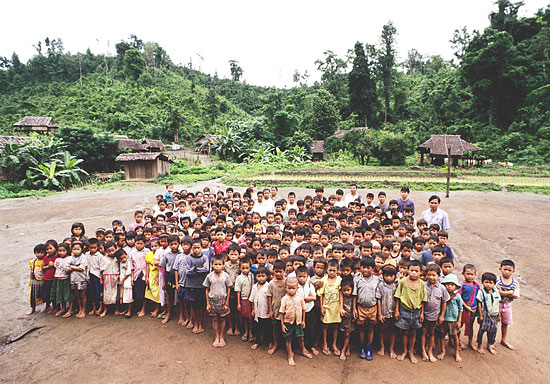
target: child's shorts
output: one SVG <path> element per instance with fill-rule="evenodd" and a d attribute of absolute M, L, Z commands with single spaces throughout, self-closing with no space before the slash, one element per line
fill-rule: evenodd
<path fill-rule="evenodd" d="M 224 317 L 228 315 L 230 312 L 229 306 L 226 311 L 225 309 L 224 311 L 225 301 L 224 299 L 221 300 L 209 299 L 210 307 L 209 315 L 213 317 L 216 316 Z"/>
<path fill-rule="evenodd" d="M 184 299 L 185 292 L 185 288 L 184 287 L 180 285 L 180 289 L 177 292 L 178 297 L 180 300 L 180 301 Z"/>
<path fill-rule="evenodd" d="M 367 322 L 370 324 L 376 324 L 377 322 L 377 306 L 375 305 L 371 307 L 366 307 L 359 305 L 357 307 L 358 316 L 357 321 L 357 325 L 361 325 L 366 323 Z"/>
<path fill-rule="evenodd" d="M 504 325 L 510 325 L 513 323 L 512 308 L 512 303 L 510 302 L 502 302 L 500 303 L 500 307 L 501 323 Z"/>
<path fill-rule="evenodd" d="M 385 319 L 383 323 L 381 322 L 378 323 L 378 329 L 381 330 L 386 330 L 390 329 L 394 326 L 395 322 L 395 320 L 392 316 L 391 318 L 385 318 Z"/>
<path fill-rule="evenodd" d="M 287 332 L 283 333 L 283 337 L 285 338 L 300 337 L 304 337 L 304 333 L 303 328 L 301 324 L 295 324 L 285 323 L 285 327 L 287 328 Z"/>
<path fill-rule="evenodd" d="M 204 302 L 206 299 L 205 292 L 205 288 L 194 288 L 186 287 L 185 290 L 184 295 L 184 299 L 189 301 L 192 302 Z"/>
<path fill-rule="evenodd" d="M 402 306 L 400 306 L 399 310 L 400 316 L 399 320 L 395 322 L 395 326 L 403 330 L 414 329 L 418 329 L 422 327 L 419 321 L 421 309 L 411 310 L 407 309 Z"/>
<path fill-rule="evenodd" d="M 446 321 L 442 324 L 443 328 L 443 334 L 449 334 L 450 336 L 454 336 L 458 334 L 459 330 L 457 322 L 454 322 Z"/>
<path fill-rule="evenodd" d="M 79 282 L 71 283 L 71 289 L 76 290 L 80 290 L 78 291 L 85 290 L 86 290 L 88 285 L 87 282 L 88 281 L 81 281 Z"/>

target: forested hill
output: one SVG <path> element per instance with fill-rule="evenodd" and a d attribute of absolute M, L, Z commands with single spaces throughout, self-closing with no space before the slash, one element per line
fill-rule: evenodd
<path fill-rule="evenodd" d="M 254 146 L 287 148 L 299 144 L 308 147 L 312 140 L 328 138 L 335 130 L 367 125 L 371 128 L 365 135 L 381 132 L 394 139 L 404 139 L 408 144 L 400 149 L 405 155 L 432 133 L 460 134 L 463 138 L 484 148 L 483 154 L 490 158 L 531 163 L 550 162 L 550 6 L 527 17 L 518 17 L 519 3 L 499 0 L 489 18 L 490 25 L 483 31 L 458 30 L 449 39 L 457 57 L 451 62 L 436 56 L 425 56 L 412 48 L 403 62 L 398 61 L 395 50 L 397 31 L 391 22 L 386 23 L 378 40 L 356 43 L 345 58 L 326 50 L 315 63 L 322 74 L 320 81 L 312 85 L 306 73 L 294 73 L 295 86 L 288 90 L 247 85 L 241 79 L 244 69 L 235 61 L 230 62 L 232 79 L 222 79 L 199 72 L 191 64 L 175 65 L 165 50 L 156 43 L 143 41 L 134 36 L 116 45 L 116 56 L 87 53 L 65 53 L 61 39 L 44 39 L 35 46 L 38 53 L 26 63 L 21 62 L 16 53 L 0 52 L 0 91 L 0 129 L 5 133 L 10 132 L 12 123 L 27 115 L 51 115 L 59 125 L 67 127 L 88 126 L 97 131 L 125 134 L 135 138 L 149 137 L 172 141 L 188 142 L 203 133 L 219 133 L 227 137 L 226 143 L 231 143 L 230 157 L 243 158 L 243 152 Z M 354 137 L 352 141 L 366 144 L 347 149 L 345 143 L 329 140 L 325 146 L 327 152 L 343 149 L 362 151 L 367 158 L 373 149 L 369 141 Z"/>

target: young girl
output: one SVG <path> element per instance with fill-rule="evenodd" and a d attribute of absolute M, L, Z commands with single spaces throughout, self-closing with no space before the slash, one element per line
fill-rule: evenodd
<path fill-rule="evenodd" d="M 459 292 L 463 301 L 463 306 L 462 323 L 464 326 L 464 335 L 468 337 L 468 345 L 472 350 L 477 351 L 477 347 L 473 342 L 473 338 L 474 334 L 473 330 L 478 304 L 476 297 L 480 288 L 479 284 L 475 281 L 476 273 L 476 269 L 474 265 L 470 264 L 466 264 L 463 268 L 463 272 L 464 280 L 461 284 Z M 460 343 L 460 348 L 465 350 L 466 346 L 462 343 Z M 460 330 L 457 338 L 460 340 Z"/>
<path fill-rule="evenodd" d="M 35 257 L 31 260 L 29 264 L 30 268 L 30 300 L 31 309 L 26 315 L 30 315 L 34 313 L 36 309 L 36 305 L 39 305 L 43 303 L 42 294 L 42 288 L 44 283 L 43 260 L 46 254 L 46 248 L 44 244 L 39 244 L 34 247 L 34 251 Z"/>
<path fill-rule="evenodd" d="M 160 309 L 160 301 L 159 278 L 159 268 L 158 263 L 155 263 L 155 256 L 156 252 L 160 247 L 159 240 L 155 238 L 150 241 L 150 251 L 146 255 L 145 259 L 147 264 L 146 275 L 146 287 L 145 298 L 155 303 L 155 308 L 153 312 L 151 312 L 151 316 L 154 317 L 158 316 Z"/>
<path fill-rule="evenodd" d="M 43 260 L 44 264 L 43 266 L 44 276 L 44 283 L 42 291 L 42 298 L 46 305 L 46 313 L 51 313 L 54 311 L 55 303 L 51 302 L 50 296 L 52 287 L 54 281 L 55 269 L 56 271 L 54 264 L 57 257 L 57 251 L 58 245 L 55 240 L 49 240 L 45 243 L 46 249 L 46 255 Z M 50 309 L 50 302 L 53 305 Z"/>
<path fill-rule="evenodd" d="M 120 271 L 117 253 L 120 257 L 120 252 L 125 252 L 121 249 L 117 251 L 114 243 L 110 242 L 105 244 L 106 257 L 102 259 L 100 270 L 101 272 L 101 282 L 103 286 L 103 310 L 99 316 L 104 318 L 107 313 L 107 307 L 110 305 L 117 304 L 118 283 Z"/>
<path fill-rule="evenodd" d="M 125 305 L 126 303 L 126 307 L 121 311 L 115 311 L 115 315 L 124 315 L 127 317 L 131 317 L 131 303 L 133 302 L 132 283 L 131 272 L 131 268 L 128 262 L 128 257 L 125 251 L 120 252 L 118 249 L 115 254 L 119 258 L 120 271 L 118 283 L 119 289 L 119 300 L 120 304 Z"/>
<path fill-rule="evenodd" d="M 71 231 L 71 240 L 74 241 L 80 241 L 84 243 L 89 239 L 85 235 L 85 229 L 83 224 L 79 222 L 76 222 L 72 224 Z"/>
<path fill-rule="evenodd" d="M 86 313 L 86 292 L 88 276 L 88 270 L 87 259 L 82 254 L 84 246 L 81 241 L 73 241 L 71 247 L 72 254 L 66 264 L 66 271 L 70 273 L 70 280 L 71 288 L 76 299 L 79 308 L 76 317 L 81 318 L 85 317 Z"/>
<path fill-rule="evenodd" d="M 52 305 L 56 305 L 61 308 L 55 313 L 56 318 L 62 314 L 65 319 L 71 316 L 73 312 L 72 305 L 73 307 L 73 296 L 70 287 L 69 275 L 66 270 L 66 265 L 70 249 L 69 245 L 65 243 L 58 244 L 57 253 L 57 257 L 54 263 L 55 270 L 54 281 L 51 291 L 50 300 L 51 298 Z"/>
<path fill-rule="evenodd" d="M 344 333 L 344 341 L 340 356 L 340 360 L 346 360 L 346 357 L 350 355 L 350 339 L 351 333 L 355 330 L 353 314 L 353 285 L 354 285 L 352 277 L 347 277 L 341 281 L 341 313 L 343 316 L 339 329 Z"/>
<path fill-rule="evenodd" d="M 327 275 L 322 278 L 322 286 L 317 290 L 317 294 L 320 298 L 321 302 L 321 320 L 323 324 L 323 343 L 322 352 L 327 356 L 331 354 L 327 341 L 327 334 L 330 327 L 332 334 L 332 343 L 333 353 L 338 356 L 341 354 L 337 346 L 337 339 L 338 325 L 341 321 L 341 308 L 340 299 L 341 277 L 337 275 L 338 269 L 338 263 L 334 258 L 328 262 Z"/>

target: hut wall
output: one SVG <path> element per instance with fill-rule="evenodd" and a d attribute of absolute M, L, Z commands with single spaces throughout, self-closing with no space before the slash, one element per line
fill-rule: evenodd
<path fill-rule="evenodd" d="M 156 178 L 158 175 L 155 162 L 153 161 L 134 161 L 125 163 L 125 174 L 127 180 L 140 179 L 146 179 L 148 180 Z"/>
<path fill-rule="evenodd" d="M 168 173 L 169 175 L 170 171 L 170 163 L 167 161 L 159 159 L 157 159 L 157 176 L 160 175 Z"/>

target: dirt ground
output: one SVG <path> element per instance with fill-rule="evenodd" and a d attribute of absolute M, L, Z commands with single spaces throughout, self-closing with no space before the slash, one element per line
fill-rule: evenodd
<path fill-rule="evenodd" d="M 134 209 L 152 205 L 154 195 L 163 190 L 162 185 L 136 184 L 119 190 L 76 190 L 39 199 L 0 200 L 1 230 L 0 286 L 5 294 L 0 297 L 0 342 L 15 331 L 31 326 L 45 326 L 19 341 L 0 348 L 0 382 L 153 382 L 213 383 L 278 382 L 352 383 L 367 378 L 381 383 L 420 382 L 426 383 L 478 382 L 490 377 L 502 382 L 547 382 L 550 371 L 550 358 L 547 352 L 550 326 L 548 321 L 550 286 L 544 281 L 550 270 L 546 259 L 550 198 L 546 196 L 497 192 L 452 192 L 451 199 L 443 199 L 441 208 L 448 212 L 452 225 L 449 242 L 457 254 L 459 264 L 474 263 L 480 273 L 488 271 L 498 272 L 498 262 L 505 257 L 516 261 L 517 278 L 521 281 L 521 299 L 514 303 L 514 324 L 510 331 L 509 341 L 517 348 L 513 352 L 499 346 L 497 356 L 481 356 L 470 351 L 463 352 L 463 363 L 455 363 L 450 357 L 434 364 L 421 362 L 414 367 L 409 361 L 400 362 L 376 355 L 373 362 L 358 360 L 355 353 L 344 363 L 333 357 L 319 356 L 311 360 L 297 357 L 297 368 L 288 368 L 284 351 L 269 357 L 264 349 L 254 352 L 236 337 L 229 338 L 227 348 L 212 348 L 213 332 L 208 325 L 206 334 L 194 335 L 172 321 L 165 325 L 150 317 L 123 319 L 111 315 L 106 318 L 62 319 L 40 313 L 31 317 L 25 316 L 28 306 L 28 266 L 34 244 L 53 238 L 60 240 L 69 235 L 71 222 L 82 221 L 90 234 L 98 227 L 109 227 L 112 219 L 119 218 L 130 224 Z M 417 206 L 417 218 L 428 205 L 426 200 L 431 193 L 413 191 L 410 196 Z M 208 185 L 217 189 L 217 181 L 198 184 L 193 189 Z M 299 196 L 304 196 L 307 190 L 294 188 Z M 390 197 L 398 197 L 398 191 L 387 191 Z M 284 197 L 290 189 L 281 189 Z"/>

